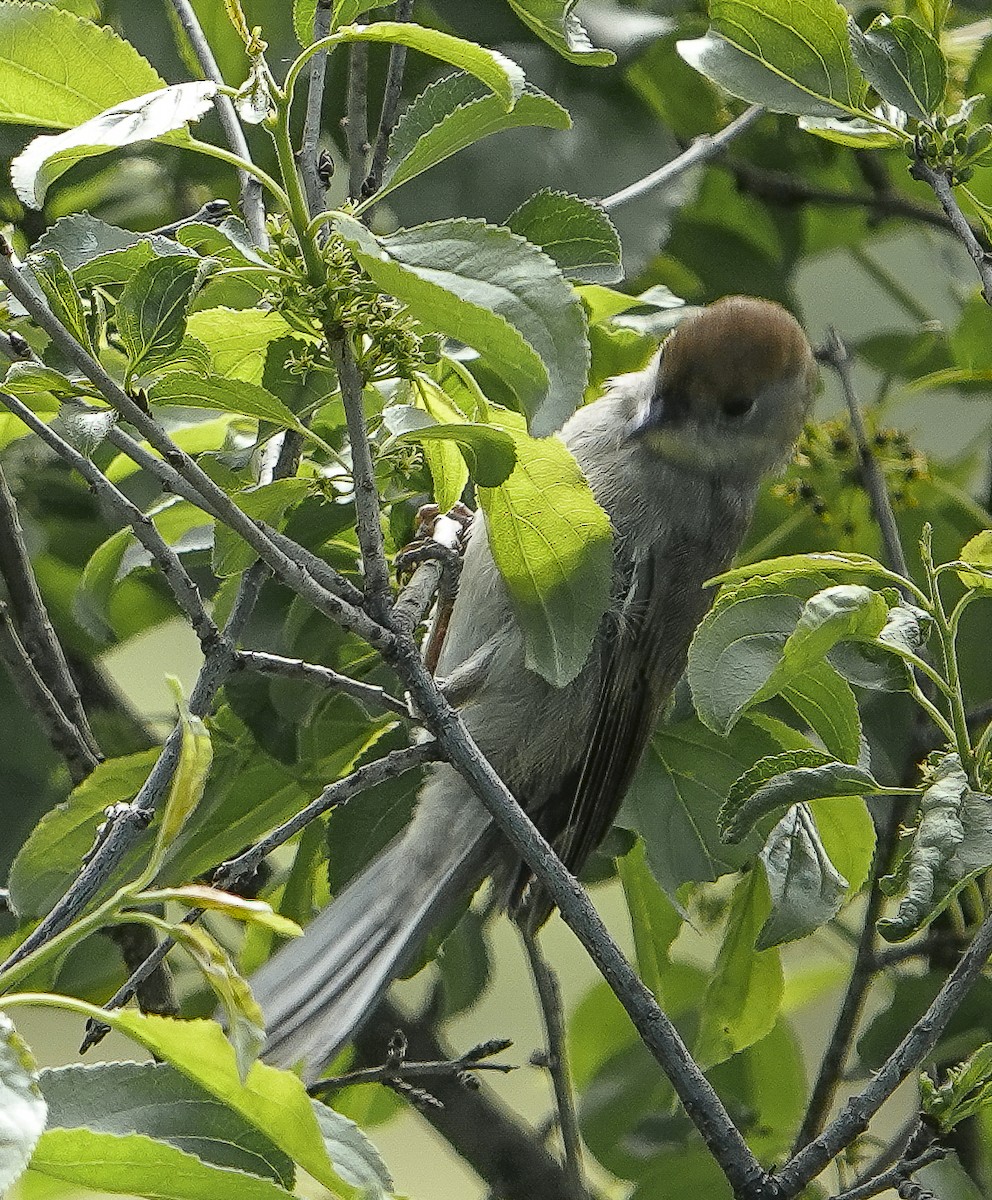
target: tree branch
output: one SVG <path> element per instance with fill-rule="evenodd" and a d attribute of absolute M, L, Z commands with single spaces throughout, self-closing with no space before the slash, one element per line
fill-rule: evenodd
<path fill-rule="evenodd" d="M 367 102 L 368 48 L 364 43 L 354 43 L 349 48 L 349 63 L 346 128 L 349 165 L 349 196 L 355 200 L 360 199 L 367 168 L 367 156 L 369 151 Z"/>
<path fill-rule="evenodd" d="M 980 243 L 958 204 L 949 175 L 946 171 L 935 170 L 918 155 L 910 169 L 913 177 L 927 183 L 933 190 L 954 232 L 963 243 L 975 266 L 982 283 L 982 293 L 986 303 L 992 305 L 992 262 Z"/>
<path fill-rule="evenodd" d="M 219 630 L 205 610 L 199 592 L 176 553 L 164 540 L 151 520 L 116 488 L 97 467 L 15 397 L 0 390 L 0 402 L 26 425 L 64 461 L 84 478 L 90 487 L 133 531 L 137 539 L 152 557 L 162 572 L 177 603 L 197 635 L 204 652 L 208 654 L 221 637 Z"/>
<path fill-rule="evenodd" d="M 411 1061 L 403 1055 L 388 1054 L 385 1062 L 378 1066 L 359 1068 L 337 1076 L 324 1077 L 309 1087 L 308 1091 L 311 1096 L 323 1097 L 326 1093 L 357 1084 L 376 1083 L 389 1086 L 396 1082 L 453 1078 L 465 1085 L 471 1073 L 488 1071 L 505 1074 L 518 1069 L 516 1064 L 494 1063 L 487 1060 L 509 1048 L 513 1043 L 506 1039 L 496 1039 L 476 1046 L 458 1058 L 426 1061 Z"/>
<path fill-rule="evenodd" d="M 88 719 L 62 647 L 46 610 L 28 554 L 16 504 L 3 471 L 0 466 L 0 574 L 4 579 L 20 638 L 36 671 L 43 680 L 68 720 L 78 731 L 80 737 L 95 758 L 101 758 L 102 754 L 90 728 Z"/>
<path fill-rule="evenodd" d="M 397 121 L 406 59 L 407 47 L 395 42 L 390 48 L 388 64 L 376 141 L 372 151 L 368 174 L 361 187 L 360 199 L 367 199 L 379 189 L 388 155 L 389 140 Z M 394 18 L 395 22 L 409 22 L 412 13 L 413 0 L 396 0 Z"/>
<path fill-rule="evenodd" d="M 851 975 L 831 1037 L 822 1059 L 819 1072 L 792 1153 L 796 1154 L 819 1133 L 828 1114 L 842 1078 L 845 1064 L 877 966 L 875 953 L 876 923 L 886 900 L 877 882 L 888 867 L 899 826 L 899 808 L 893 805 L 877 843 L 870 878 L 868 897 Z"/>
<path fill-rule="evenodd" d="M 541 1008 L 547 1042 L 546 1063 L 553 1085 L 556 1103 L 559 1129 L 563 1145 L 565 1175 L 575 1200 L 585 1200 L 588 1194 L 584 1179 L 582 1142 L 579 1129 L 566 1046 L 564 1016 L 559 985 L 553 969 L 545 958 L 539 945 L 537 932 L 523 922 L 519 926 Z"/>
<path fill-rule="evenodd" d="M 325 330 L 325 335 L 338 377 L 347 424 L 351 456 L 358 539 L 362 555 L 366 605 L 373 618 L 388 628 L 392 596 L 388 566 L 385 555 L 379 501 L 366 425 L 363 401 L 363 380 L 348 337 L 335 337 Z"/>
<path fill-rule="evenodd" d="M 206 79 L 221 85 L 225 82 L 192 5 L 189 0 L 171 0 L 172 7 L 181 26 L 187 36 Z M 265 226 L 265 211 L 260 182 L 246 171 L 239 169 L 238 173 L 242 213 L 254 243 L 264 249 L 268 242 Z M 252 161 L 246 139 L 230 96 L 217 92 L 213 101 L 228 145 L 237 156 L 248 162 Z"/>
<path fill-rule="evenodd" d="M 713 160 L 723 153 L 732 142 L 760 119 L 766 111 L 761 105 L 753 105 L 717 134 L 699 136 L 678 156 L 640 180 L 601 200 L 600 204 L 603 209 L 610 211 L 653 190 L 669 185 L 693 168 Z"/>
<path fill-rule="evenodd" d="M 311 217 L 322 211 L 325 206 L 325 187 L 319 167 L 319 140 L 324 95 L 327 60 L 327 50 L 320 50 L 310 59 L 307 96 L 301 145 L 298 157 L 309 213 Z M 329 33 L 332 15 L 332 0 L 317 0 L 313 29 L 314 42 L 324 39 Z"/>
<path fill-rule="evenodd" d="M 375 761 L 358 768 L 347 776 L 328 785 L 312 802 L 243 853 L 219 866 L 212 877 L 215 886 L 227 888 L 254 873 L 264 858 L 298 833 L 309 823 L 326 812 L 344 804 L 354 796 L 370 787 L 437 759 L 438 751 L 433 741 L 424 741 L 405 748 L 391 751 Z"/>
<path fill-rule="evenodd" d="M 254 650 L 239 650 L 238 655 L 238 666 L 258 672 L 313 683 L 325 688 L 334 688 L 352 696 L 362 702 L 386 709 L 409 718 L 409 709 L 403 701 L 391 695 L 378 685 L 370 684 L 335 671 L 329 667 Z"/>
<path fill-rule="evenodd" d="M 28 287 L 13 264 L 10 244 L 0 237 L 0 279 L 23 304 L 35 321 L 102 394 L 192 488 L 200 498 L 196 503 L 238 533 L 279 578 L 326 616 L 340 623 L 380 651 L 388 650 L 393 640 L 391 633 L 358 609 L 329 592 L 311 573 L 277 547 L 273 538 L 248 517 L 190 456 L 178 448 L 159 425 L 108 373 L 72 336 Z"/>
<path fill-rule="evenodd" d="M 709 1081 L 698 1067 L 671 1021 L 659 1007 L 608 932 L 584 888 L 571 875 L 478 748 L 457 713 L 447 703 L 412 642 L 400 638 L 389 656 L 407 685 L 424 722 L 448 758 L 470 784 L 512 846 L 542 884 L 630 1016 L 642 1040 L 668 1076 L 685 1109 L 741 1200 L 772 1200 L 776 1195 L 774 1182 L 756 1160 Z"/>
<path fill-rule="evenodd" d="M 100 760 L 90 747 L 77 726 L 67 716 L 56 698 L 38 672 L 12 621 L 8 605 L 0 600 L 0 656 L 27 707 L 35 714 L 54 750 L 64 759 L 73 783 L 77 784 L 87 777 L 98 764 Z"/>
<path fill-rule="evenodd" d="M 795 1196 L 828 1165 L 830 1161 L 867 1128 L 871 1119 L 908 1075 L 919 1066 L 935 1047 L 946 1026 L 969 991 L 981 974 L 992 952 L 992 915 L 984 923 L 970 946 L 928 1009 L 862 1091 L 848 1101 L 836 1119 L 812 1142 L 789 1161 L 778 1174 L 782 1197 L 788 1198 Z"/>
<path fill-rule="evenodd" d="M 864 421 L 851 379 L 850 356 L 846 346 L 835 329 L 830 328 L 825 346 L 817 351 L 817 359 L 826 363 L 835 371 L 841 383 L 858 449 L 864 486 L 871 500 L 872 510 L 882 536 L 888 566 L 905 578 L 908 577 L 908 568 L 882 470 L 870 447 Z"/>
<path fill-rule="evenodd" d="M 716 164 L 732 174 L 739 190 L 769 204 L 790 207 L 808 204 L 865 209 L 878 217 L 900 217 L 947 232 L 955 232 L 955 228 L 946 215 L 939 210 L 895 193 L 852 192 L 820 187 L 791 174 L 738 161 L 725 160 Z M 974 236 L 984 238 L 984 233 L 979 226 L 970 227 Z"/>

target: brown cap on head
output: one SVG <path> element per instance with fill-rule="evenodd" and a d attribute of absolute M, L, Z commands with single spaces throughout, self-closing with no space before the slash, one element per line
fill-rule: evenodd
<path fill-rule="evenodd" d="M 702 397 L 712 397 L 715 401 L 732 393 L 752 395 L 771 382 L 814 373 L 815 365 L 811 349 L 803 329 L 792 315 L 777 303 L 745 296 L 732 296 L 721 300 L 679 324 L 664 344 L 659 383 L 661 390 L 675 402 L 695 406 Z"/>

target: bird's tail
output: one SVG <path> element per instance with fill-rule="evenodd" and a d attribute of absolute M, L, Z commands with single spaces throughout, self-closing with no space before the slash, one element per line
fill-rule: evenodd
<path fill-rule="evenodd" d="M 311 1083 L 370 1014 L 393 980 L 409 965 L 431 929 L 471 895 L 487 872 L 492 842 L 492 827 L 470 793 L 458 818 L 441 828 L 435 820 L 418 819 L 373 861 L 308 926 L 303 937 L 287 944 L 252 977 L 252 988 L 264 1014 L 267 1038 L 262 1054 L 266 1060 L 283 1067 L 303 1066 L 304 1079 Z"/>

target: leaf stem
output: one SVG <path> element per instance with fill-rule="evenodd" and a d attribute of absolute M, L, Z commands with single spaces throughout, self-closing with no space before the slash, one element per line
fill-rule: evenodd
<path fill-rule="evenodd" d="M 251 175 L 262 184 L 287 212 L 290 207 L 287 194 L 271 176 L 253 163 L 219 146 L 191 137 L 184 147 L 228 164 Z"/>

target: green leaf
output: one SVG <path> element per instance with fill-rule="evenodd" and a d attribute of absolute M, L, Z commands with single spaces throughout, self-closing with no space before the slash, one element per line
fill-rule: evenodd
<path fill-rule="evenodd" d="M 506 583 L 525 639 L 525 665 L 560 688 L 576 677 L 585 662 L 609 599 L 612 558 L 612 529 L 572 454 L 557 438 L 534 439 L 519 431 L 513 434 L 518 461 L 508 479 L 498 488 L 479 487 L 479 501 L 485 515 L 492 556 Z"/>
<path fill-rule="evenodd" d="M 639 838 L 629 852 L 617 860 L 617 868 L 623 888 L 634 938 L 638 974 L 660 1004 L 664 1005 L 665 979 L 666 968 L 670 965 L 669 950 L 681 928 L 682 922 L 681 916 L 656 882 L 649 869 L 644 842 Z"/>
<path fill-rule="evenodd" d="M 830 142 L 859 150 L 874 149 L 885 149 L 901 146 L 907 141 L 906 137 L 880 126 L 869 119 L 862 118 L 840 119 L 831 117 L 801 116 L 798 122 L 800 128 Z"/>
<path fill-rule="evenodd" d="M 427 325 L 478 349 L 497 373 L 513 388 L 536 436 L 559 428 L 581 402 L 588 372 L 589 352 L 585 315 L 581 303 L 550 259 L 510 231 L 473 220 L 457 219 L 420 226 L 378 239 L 358 221 L 340 214 L 334 224 L 362 266 L 381 288 L 405 302 L 412 314 Z"/>
<path fill-rule="evenodd" d="M 3 389 L 17 397 L 35 413 L 54 413 L 59 411 L 62 401 L 85 392 L 88 383 L 77 383 L 55 369 L 32 361 L 18 361 L 11 364 L 3 381 Z"/>
<path fill-rule="evenodd" d="M 184 337 L 190 305 L 203 277 L 204 260 L 192 255 L 157 257 L 138 268 L 123 290 L 115 310 L 119 335 L 128 357 L 128 372 L 137 376 L 161 366 L 177 351 Z"/>
<path fill-rule="evenodd" d="M 473 479 L 480 487 L 497 488 L 506 481 L 514 469 L 517 459 L 514 439 L 509 433 L 490 425 L 463 423 L 439 423 L 421 409 L 395 404 L 385 411 L 384 421 L 391 434 L 398 440 L 423 444 L 433 441 L 453 441 L 459 446 Z"/>
<path fill-rule="evenodd" d="M 940 110 L 944 100 L 947 83 L 947 64 L 939 44 L 927 31 L 907 16 L 899 15 L 891 18 L 881 13 L 863 33 L 853 18 L 849 19 L 850 42 L 855 61 L 874 88 L 885 101 L 919 120 L 924 120 Z"/>
<path fill-rule="evenodd" d="M 190 712 L 181 693 L 178 681 L 170 677 L 178 706 L 181 737 L 178 759 L 170 782 L 169 791 L 161 817 L 149 868 L 152 877 L 167 850 L 175 840 L 202 797 L 212 761 L 212 750 L 210 736 L 202 719 Z"/>
<path fill-rule="evenodd" d="M 92 1013 L 173 1066 L 263 1132 L 274 1144 L 335 1195 L 343 1186 L 332 1166 L 318 1124 L 302 1082 L 290 1072 L 280 1071 L 256 1060 L 244 1080 L 240 1078 L 233 1049 L 215 1022 L 202 1020 L 181 1021 L 124 1010 L 108 1012 L 95 1008 Z"/>
<path fill-rule="evenodd" d="M 362 1200 L 384 1200 L 392 1187 L 392 1181 L 384 1162 L 373 1144 L 354 1122 L 314 1098 L 311 1103 L 328 1155 L 343 1180 L 352 1186 L 361 1189 Z"/>
<path fill-rule="evenodd" d="M 595 48 L 574 12 L 577 0 L 508 0 L 509 5 L 525 24 L 560 55 L 570 61 L 581 65 L 600 66 L 611 66 L 616 60 L 616 55 L 611 50 Z"/>
<path fill-rule="evenodd" d="M 841 906 L 849 884 L 832 863 L 820 839 L 817 828 L 806 805 L 797 804 L 782 817 L 770 834 L 761 855 L 771 897 L 772 911 L 762 927 L 755 948 L 762 950 L 807 936 L 834 917 Z"/>
<path fill-rule="evenodd" d="M 821 841 L 833 865 L 849 883 L 851 895 L 857 894 L 867 881 L 873 858 L 876 839 L 875 827 L 866 804 L 855 796 L 821 798 L 811 801 L 809 806 L 814 816 Z"/>
<path fill-rule="evenodd" d="M 424 457 L 431 474 L 435 501 L 442 512 L 446 512 L 460 500 L 469 481 L 469 468 L 460 448 L 448 441 L 428 441 L 422 443 Z M 422 414 L 442 424 L 460 423 L 466 415 L 445 391 L 432 378 L 419 374 L 412 382 L 411 393 L 425 410 Z M 391 408 L 384 412 L 384 421 L 390 421 Z"/>
<path fill-rule="evenodd" d="M 882 881 L 884 890 L 891 894 L 898 890 L 903 896 L 895 916 L 878 921 L 878 931 L 889 941 L 899 941 L 917 932 L 933 920 L 967 882 L 992 866 L 992 797 L 972 791 L 957 754 L 947 754 L 939 763 L 920 803 L 918 821 L 909 851 L 893 873 Z"/>
<path fill-rule="evenodd" d="M 120 1062 L 70 1066 L 43 1071 L 38 1079 L 48 1107 L 48 1129 L 73 1129 L 82 1126 L 95 1133 L 119 1135 L 137 1133 L 164 1142 L 208 1164 L 244 1172 L 292 1189 L 295 1171 L 292 1161 L 254 1126 L 167 1063 Z"/>
<path fill-rule="evenodd" d="M 142 919 L 180 944 L 193 960 L 215 995 L 223 1012 L 227 1035 L 234 1052 L 239 1077 L 243 1083 L 257 1060 L 265 1039 L 263 1014 L 246 980 L 241 976 L 227 952 L 203 926 L 179 922 L 172 923 L 147 915 Z"/>
<path fill-rule="evenodd" d="M 541 249 L 556 262 L 567 279 L 591 284 L 607 284 L 617 282 L 623 278 L 620 238 L 607 213 L 595 202 L 548 188 L 537 192 L 516 209 L 507 219 L 507 227 Z"/>
<path fill-rule="evenodd" d="M 566 130 L 572 126 L 569 115 L 562 107 L 538 89 L 528 84 L 512 109 L 508 111 L 501 100 L 470 74 L 454 74 L 431 84 L 412 103 L 399 120 L 390 138 L 389 159 L 382 186 L 373 198 L 377 202 L 395 189 L 458 152 L 492 134 L 513 128 L 533 125 Z"/>
<path fill-rule="evenodd" d="M 688 659 L 688 677 L 695 707 L 701 719 L 716 732 L 727 733 L 756 699 L 781 662 L 783 650 L 803 611 L 804 601 L 821 589 L 825 579 L 816 577 L 780 575 L 768 580 L 757 578 L 721 593 L 713 607 L 697 628 L 691 644 Z"/>
<path fill-rule="evenodd" d="M 725 738 L 707 729 L 695 717 L 661 727 L 653 736 L 626 798 L 619 823 L 638 832 L 643 838 L 651 871 L 668 896 L 673 899 L 684 882 L 711 882 L 749 862 L 759 848 L 756 839 L 744 847 L 728 846 L 721 838 L 717 818 L 724 798 L 736 779 L 760 757 L 774 754 L 782 748 L 770 733 L 745 718 Z"/>
<path fill-rule="evenodd" d="M 340 28 L 321 44 L 331 46 L 339 43 L 366 42 L 404 45 L 429 55 L 475 76 L 500 98 L 508 111 L 517 102 L 524 88 L 524 73 L 516 63 L 498 52 L 440 31 L 407 22 L 378 21 L 369 25 L 351 25 Z"/>
<path fill-rule="evenodd" d="M 156 234 L 135 232 L 117 227 L 84 212 L 62 217 L 47 229 L 34 245 L 33 251 L 53 250 L 58 254 L 80 287 L 124 284 L 138 268 L 158 255 L 187 255 L 189 251 L 172 239 Z"/>
<path fill-rule="evenodd" d="M 786 0 L 710 0 L 711 29 L 704 38 L 677 44 L 680 54 L 699 71 L 732 94 L 776 111 L 817 116 L 857 115 L 864 113 L 865 83 L 853 59 L 847 32 L 847 11 L 837 0 L 806 0 L 801 4 Z"/>
<path fill-rule="evenodd" d="M 266 901 L 246 898 L 202 884 L 190 884 L 178 887 L 143 889 L 139 898 L 141 903 L 156 904 L 174 902 L 182 904 L 190 908 L 197 907 L 222 913 L 234 920 L 261 926 L 284 937 L 297 937 L 302 935 L 302 930 L 297 923 L 275 912 Z"/>
<path fill-rule="evenodd" d="M 992 1103 L 992 1043 L 985 1043 L 963 1062 L 947 1069 L 946 1077 L 939 1087 L 928 1074 L 921 1075 L 921 1109 L 939 1128 L 942 1134 L 946 1134 L 962 1121 L 977 1114 L 981 1109 Z"/>
<path fill-rule="evenodd" d="M 275 396 L 262 387 L 238 379 L 213 375 L 201 375 L 188 371 L 172 371 L 158 379 L 148 392 L 148 398 L 153 404 L 176 405 L 226 411 L 273 423 L 282 428 L 301 429 L 301 424 L 295 414 Z"/>
<path fill-rule="evenodd" d="M 198 81 L 166 87 L 118 104 L 62 134 L 37 136 L 11 163 L 11 180 L 18 197 L 29 207 L 40 208 L 43 204 L 48 187 L 79 161 L 112 149 L 185 131 L 186 122 L 199 120 L 211 107 L 218 86 L 210 81 Z"/>
<path fill-rule="evenodd" d="M 86 308 L 81 294 L 60 256 L 55 251 L 45 251 L 38 255 L 30 255 L 26 263 L 40 286 L 54 316 L 64 325 L 83 348 L 92 354 L 93 348 L 87 318 Z"/>
<path fill-rule="evenodd" d="M 992 530 L 982 530 L 963 546 L 958 556 L 962 562 L 980 568 L 982 571 L 957 571 L 958 576 L 967 588 L 992 589 Z"/>
<path fill-rule="evenodd" d="M 871 578 L 899 585 L 902 581 L 899 576 L 868 555 L 830 551 L 814 553 L 793 554 L 742 565 L 719 576 L 710 582 L 727 585 L 755 578 L 767 579 L 773 576 L 801 576 L 826 574 L 835 577 Z"/>
<path fill-rule="evenodd" d="M 111 606 L 118 584 L 133 570 L 151 563 L 151 556 L 137 541 L 129 527 L 124 527 L 98 546 L 87 562 L 79 585 L 72 599 L 72 615 L 91 636 L 101 642 L 107 642 L 115 636 L 115 628 L 111 613 Z M 209 536 L 210 519 L 194 505 L 171 497 L 147 513 L 168 545 L 203 545 Z M 196 530 L 202 531 L 199 538 L 194 534 Z"/>
<path fill-rule="evenodd" d="M 794 676 L 781 692 L 782 696 L 820 739 L 828 751 L 835 757 L 847 762 L 857 762 L 861 751 L 861 725 L 857 700 L 851 688 L 839 673 L 827 662 L 821 662 L 813 665 L 801 674 Z"/>
<path fill-rule="evenodd" d="M 884 629 L 888 616 L 888 604 L 884 596 L 861 585 L 841 584 L 824 589 L 806 601 L 794 629 L 784 644 L 780 661 L 767 679 L 744 707 L 758 703 L 782 691 L 784 687 L 804 678 L 810 670 L 822 665 L 827 654 L 841 641 L 874 639 Z"/>
<path fill-rule="evenodd" d="M 163 87 L 165 83 L 146 59 L 108 27 L 95 25 L 51 4 L 7 3 L 0 4 L 0 120 L 4 122 L 51 128 L 73 127 L 123 100 Z M 66 71 L 66 63 L 72 63 L 72 71 Z"/>
<path fill-rule="evenodd" d="M 85 1126 L 71 1129 L 50 1129 L 42 1137 L 31 1160 L 30 1172 L 96 1192 L 143 1196 L 156 1200 L 288 1200 L 292 1193 L 273 1182 L 238 1170 L 212 1165 L 167 1143 L 135 1132 L 121 1133 L 99 1132 Z"/>
<path fill-rule="evenodd" d="M 726 931 L 701 1005 L 700 1024 L 694 1056 L 704 1069 L 723 1061 L 766 1036 L 776 1023 L 783 993 L 784 977 L 780 958 L 777 949 L 756 949 L 756 940 L 769 914 L 770 902 L 768 887 L 763 872 L 752 870 L 735 889 Z"/>
<path fill-rule="evenodd" d="M 131 800 L 145 781 L 159 754 L 159 748 L 110 759 L 99 764 L 89 776 L 71 792 L 67 801 L 50 810 L 34 828 L 14 860 L 8 880 L 11 902 L 17 914 L 23 919 L 37 918 L 48 912 L 78 872 L 79 864 L 93 845 L 96 828 L 103 818 L 103 810 L 112 805 Z"/>
<path fill-rule="evenodd" d="M 187 324 L 188 332 L 206 345 L 211 352 L 214 372 L 218 375 L 254 384 L 261 384 L 264 376 L 266 357 L 271 344 L 291 333 L 291 328 L 278 313 L 256 309 L 241 310 L 220 307 L 197 311 L 191 315 Z"/>
<path fill-rule="evenodd" d="M 37 1081 L 36 1065 L 28 1048 L 16 1032 L 9 1018 L 0 1013 L 0 1112 L 2 1116 L 2 1135 L 0 1139 L 0 1191 L 5 1192 L 25 1170 L 46 1124 L 46 1104 Z"/>
<path fill-rule="evenodd" d="M 303 500 L 310 490 L 310 482 L 302 477 L 278 480 L 233 494 L 232 500 L 254 521 L 262 521 L 274 528 L 280 529 L 284 523 L 288 510 Z M 212 565 L 213 572 L 221 578 L 242 573 L 257 557 L 257 553 L 237 534 L 225 526 L 218 525 L 215 529 Z"/>
<path fill-rule="evenodd" d="M 730 789 L 720 815 L 720 821 L 726 840 L 733 843 L 745 837 L 763 817 L 795 804 L 823 797 L 862 796 L 878 793 L 883 790 L 868 771 L 861 767 L 832 760 L 830 756 L 814 749 L 791 751 L 763 758 L 741 776 Z"/>

